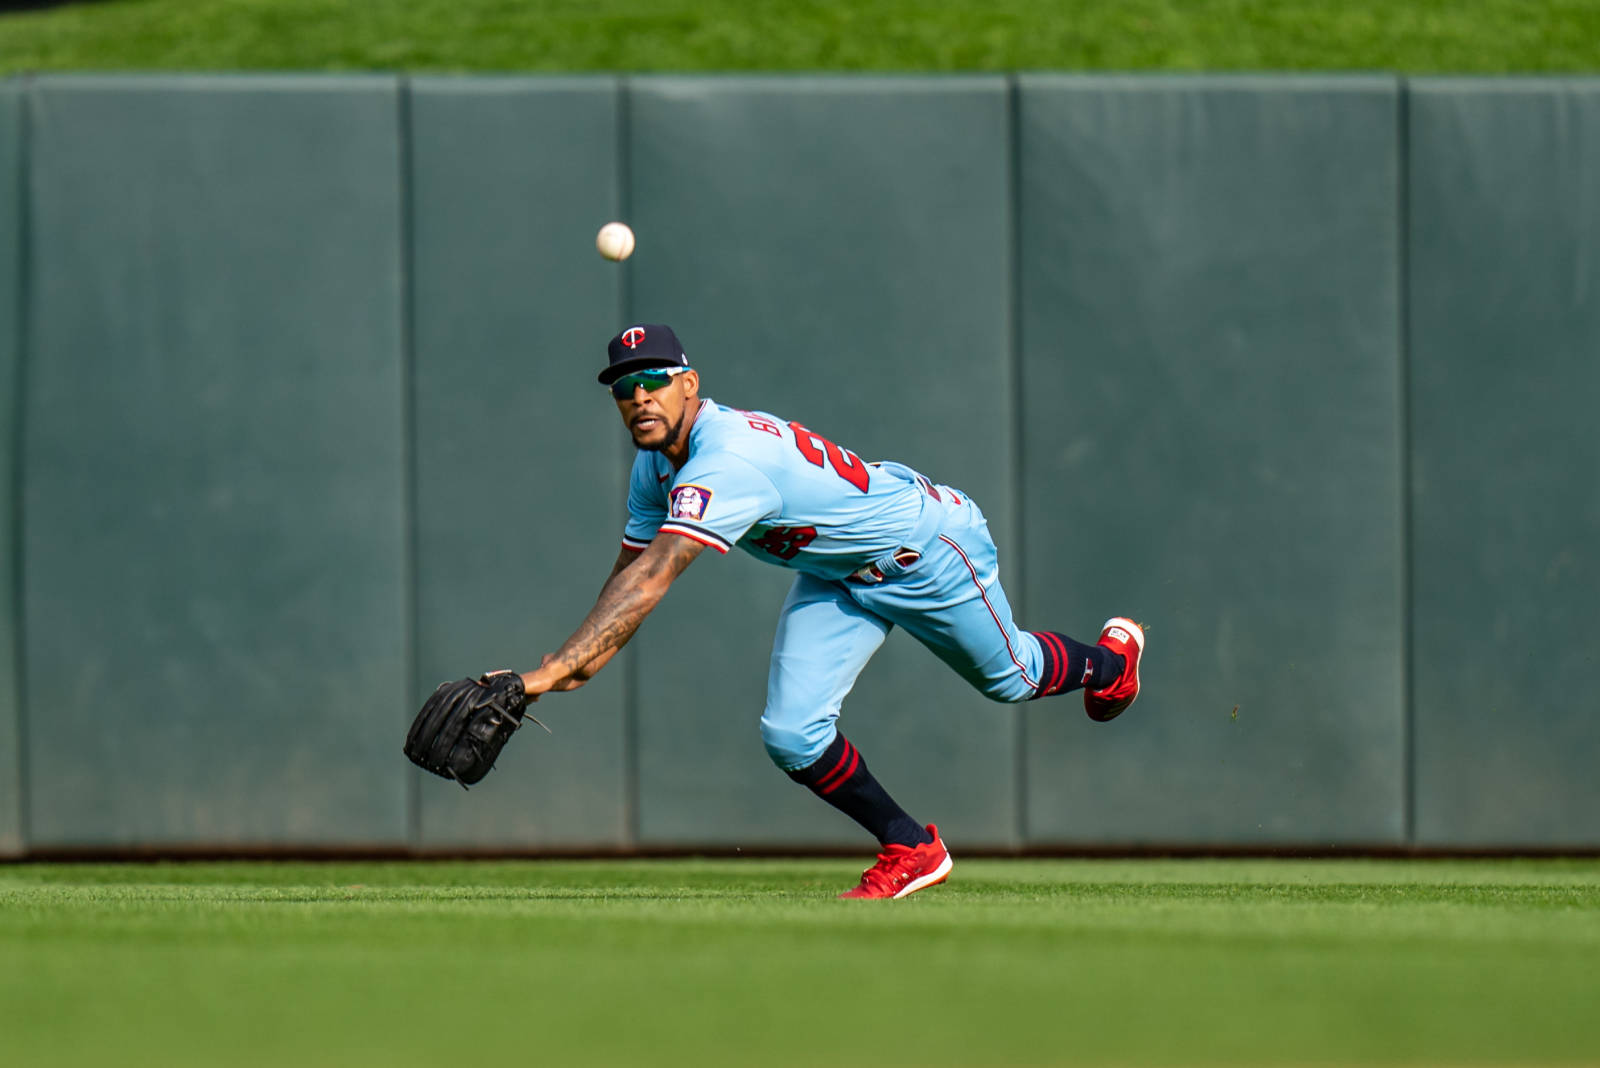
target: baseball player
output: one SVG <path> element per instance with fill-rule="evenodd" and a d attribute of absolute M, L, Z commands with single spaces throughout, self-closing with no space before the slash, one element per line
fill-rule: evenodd
<path fill-rule="evenodd" d="M 892 627 L 899 625 L 990 699 L 1012 703 L 1082 689 L 1088 716 L 1110 721 L 1137 699 L 1144 634 L 1136 623 L 1121 617 L 1108 620 L 1093 646 L 1054 632 L 1019 630 L 998 579 L 996 551 L 981 510 L 969 496 L 894 462 L 871 463 L 798 423 L 765 412 L 734 409 L 700 396 L 700 382 L 671 328 L 649 323 L 629 326 L 609 341 L 609 365 L 600 373 L 638 450 L 632 469 L 622 549 L 595 606 L 570 638 L 521 679 L 529 699 L 581 687 L 625 644 L 682 571 L 708 548 L 720 555 L 735 546 L 796 574 L 778 623 L 761 726 L 765 747 L 778 767 L 876 836 L 884 849 L 845 898 L 899 898 L 945 880 L 953 864 L 936 827 L 913 819 L 890 797 L 836 723 L 842 700 Z"/>

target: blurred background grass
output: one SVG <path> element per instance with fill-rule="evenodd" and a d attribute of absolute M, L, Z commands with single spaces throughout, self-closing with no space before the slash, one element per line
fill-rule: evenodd
<path fill-rule="evenodd" d="M 1411 73 L 1583 72 L 1600 70 L 1600 1 L 1588 0 L 1046 0 L 867 0 L 255 0 L 105 0 L 0 14 L 0 69 L 9 73 L 32 70 L 746 71 L 1253 70 L 1387 70 Z"/>

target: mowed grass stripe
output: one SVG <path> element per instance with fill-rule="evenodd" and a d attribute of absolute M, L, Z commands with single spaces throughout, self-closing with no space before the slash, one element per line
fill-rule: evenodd
<path fill-rule="evenodd" d="M 18 1064 L 414 1065 L 447 1063 L 638 1064 L 811 1064 L 835 1060 L 965 1064 L 1590 1063 L 1599 1056 L 1600 861 L 959 861 L 951 883 L 896 904 L 834 901 L 856 869 L 841 860 L 20 865 L 0 870 L 0 1031 Z"/>
<path fill-rule="evenodd" d="M 976 71 L 1062 69 L 1099 70 L 1393 70 L 1416 73 L 1589 72 L 1600 70 L 1600 6 L 1589 0 L 1064 0 L 991 0 L 982 4 L 945 0 L 658 0 L 238 0 L 110 0 L 0 16 L 0 70 L 32 69 L 546 71 Z"/>

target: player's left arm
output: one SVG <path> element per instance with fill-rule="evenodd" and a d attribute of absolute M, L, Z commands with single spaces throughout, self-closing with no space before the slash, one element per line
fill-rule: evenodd
<path fill-rule="evenodd" d="M 634 561 L 614 573 L 601 592 L 598 601 L 571 637 L 555 652 L 546 656 L 538 669 L 522 675 L 526 692 L 532 699 L 554 689 L 576 688 L 561 685 L 581 670 L 625 645 L 675 580 L 704 549 L 704 545 L 688 537 L 662 531 Z"/>

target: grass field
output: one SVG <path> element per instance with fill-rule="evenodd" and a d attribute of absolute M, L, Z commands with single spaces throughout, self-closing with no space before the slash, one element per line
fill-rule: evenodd
<path fill-rule="evenodd" d="M 951 883 L 895 904 L 834 901 L 858 868 L 847 861 L 678 861 L 24 865 L 0 868 L 0 1060 L 15 1065 L 788 1065 L 842 1063 L 945 1065 L 1146 1064 L 1600 1064 L 1600 861 L 959 861 Z"/>
<path fill-rule="evenodd" d="M 0 71 L 78 69 L 528 71 L 975 71 L 1059 69 L 1116 70 L 1391 70 L 1407 72 L 1600 72 L 1600 4 L 1593 0 L 1106 0 L 545 0 L 107 0 L 0 16 Z"/>

